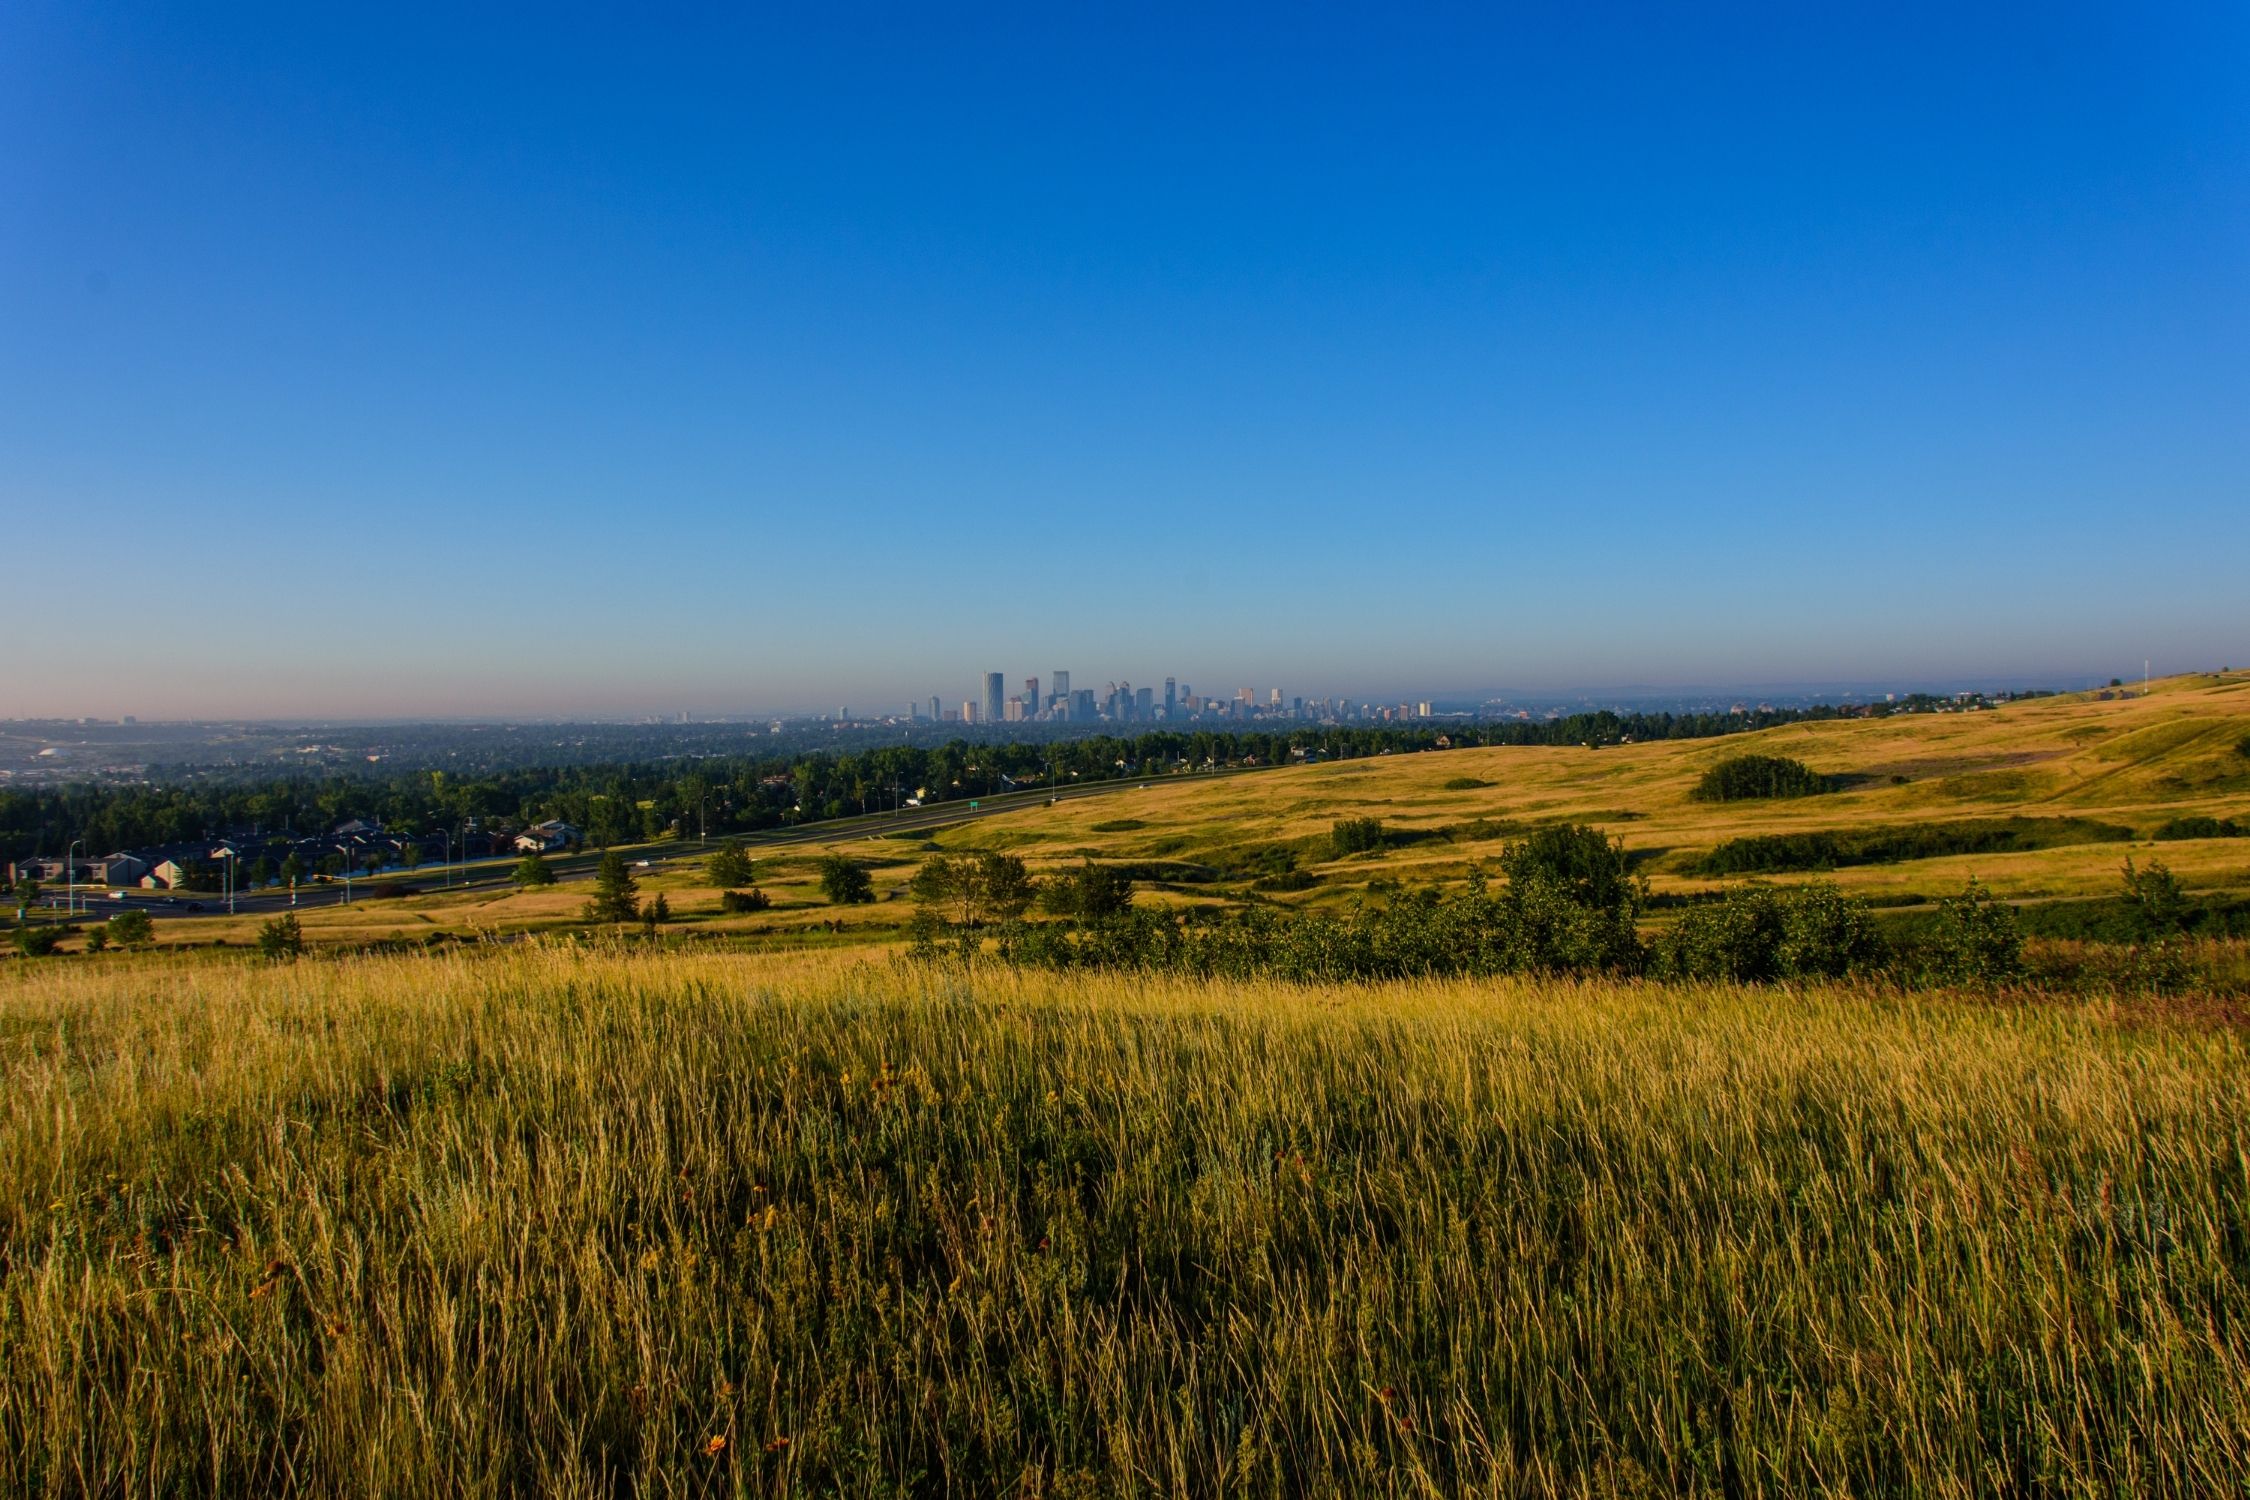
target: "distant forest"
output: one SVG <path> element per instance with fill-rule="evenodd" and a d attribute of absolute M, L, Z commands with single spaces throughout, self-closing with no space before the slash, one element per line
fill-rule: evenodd
<path fill-rule="evenodd" d="M 1626 742 L 1714 737 L 1853 712 L 1825 707 L 1743 713 L 1590 713 L 1543 721 L 1387 728 L 1302 726 L 1272 731 L 1163 731 L 1029 743 L 905 744 L 842 752 L 818 751 L 507 769 L 467 776 L 438 769 L 372 769 L 366 773 L 129 785 L 83 785 L 0 792 L 0 860 L 60 853 L 75 839 L 93 854 L 260 831 L 318 832 L 361 818 L 409 835 L 461 827 L 472 818 L 487 827 L 513 828 L 556 817 L 575 825 L 595 847 L 682 835 L 747 833 L 889 809 L 917 796 L 925 803 L 1222 767 L 1283 764 L 1299 754 L 1333 760 L 1471 746 L 1612 746 Z"/>

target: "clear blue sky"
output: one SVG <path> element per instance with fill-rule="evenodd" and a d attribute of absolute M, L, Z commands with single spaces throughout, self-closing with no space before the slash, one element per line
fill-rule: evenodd
<path fill-rule="evenodd" d="M 1035 673 L 1394 696 L 1626 685 L 2053 676 L 2250 663 L 2250 14 L 2241 5 L 1055 6 L 684 8 L 659 20 L 561 7 L 191 7 L 20 0 L 0 11 L 0 514 L 10 608 L 0 714 L 502 713 L 877 707 Z"/>

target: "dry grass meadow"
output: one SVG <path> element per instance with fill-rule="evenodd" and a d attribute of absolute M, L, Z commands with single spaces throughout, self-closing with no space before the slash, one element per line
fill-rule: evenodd
<path fill-rule="evenodd" d="M 428 956 L 10 966 L 0 990 L 0 1491 L 24 1494 L 2090 1494 L 2237 1494 L 2250 1482 L 2249 1081 L 2241 1032 L 2086 1004 L 2023 1004 L 1842 989 L 1756 991 L 1500 981 L 1322 989 L 907 969 L 843 956 L 630 951 L 558 941 Z"/>

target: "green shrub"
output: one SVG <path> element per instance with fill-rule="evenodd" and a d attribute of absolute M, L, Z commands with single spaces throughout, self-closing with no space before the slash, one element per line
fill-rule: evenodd
<path fill-rule="evenodd" d="M 722 892 L 720 902 L 722 912 L 730 914 L 741 914 L 767 910 L 771 905 L 770 897 L 760 889 L 754 888 L 746 891 L 729 889 Z"/>
<path fill-rule="evenodd" d="M 1940 900 L 1934 932 L 1924 952 L 1929 977 L 1944 983 L 2002 983 L 2018 977 L 2023 969 L 2023 938 L 2015 910 L 1972 879 L 1961 895 Z"/>
<path fill-rule="evenodd" d="M 1689 795 L 1694 800 L 1719 802 L 1799 797 L 1824 793 L 1833 789 L 1833 781 L 1790 758 L 1761 755 L 1744 755 L 1726 759 L 1709 768 Z"/>
<path fill-rule="evenodd" d="M 754 864 L 739 843 L 728 842 L 712 853 L 705 862 L 705 875 L 710 884 L 724 891 L 731 891 L 751 884 L 754 878 Z"/>
<path fill-rule="evenodd" d="M 1145 821 L 1135 818 L 1123 818 L 1094 823 L 1089 831 L 1100 833 L 1109 833 L 1135 831 L 1148 826 Z"/>
<path fill-rule="evenodd" d="M 1084 859 L 1076 870 L 1048 878 L 1039 885 L 1039 905 L 1050 914 L 1092 922 L 1106 921 L 1120 915 L 1132 906 L 1133 879 L 1125 869 Z"/>
<path fill-rule="evenodd" d="M 111 941 L 120 947 L 131 947 L 143 945 L 154 941 L 153 920 L 148 911 L 135 909 L 122 912 L 108 920 L 107 926 Z"/>
<path fill-rule="evenodd" d="M 1691 909 L 1658 940 L 1656 969 L 1665 978 L 1759 982 L 1798 977 L 1840 977 L 1881 967 L 1887 954 L 1865 902 L 1848 896 L 1830 884 L 1780 890 L 1757 886 L 1731 892 L 1720 902 Z"/>
<path fill-rule="evenodd" d="M 43 957 L 55 952 L 67 930 L 63 925 L 44 925 L 19 926 L 12 935 L 17 950 L 26 957 Z"/>
<path fill-rule="evenodd" d="M 1357 853 L 1379 850 L 1385 842 L 1384 827 L 1378 818 L 1339 819 L 1332 825 L 1331 844 L 1333 855 L 1340 858 Z"/>
<path fill-rule="evenodd" d="M 2024 852 L 2087 843 L 2128 841 L 2134 836 L 2131 828 L 2075 817 L 2037 818 L 2012 817 L 1958 820 L 1744 837 L 1720 843 L 1697 863 L 1701 871 L 1713 876 L 1819 870 L 1967 854 Z"/>
<path fill-rule="evenodd" d="M 1461 791 L 1483 789 L 1493 785 L 1489 781 L 1473 776 L 1458 776 L 1448 780 L 1442 784 L 1442 789 L 1448 791 Z"/>
<path fill-rule="evenodd" d="M 257 948 L 262 957 L 275 961 L 293 960 L 303 953 L 305 945 L 301 927 L 295 914 L 291 911 L 262 924 L 257 936 Z"/>
<path fill-rule="evenodd" d="M 826 898 L 833 904 L 856 904 L 872 902 L 874 898 L 871 875 L 857 863 L 844 855 L 829 855 L 819 862 L 819 883 Z"/>
<path fill-rule="evenodd" d="M 2134 912 L 2144 935 L 2156 938 L 2173 936 L 2184 930 L 2191 913 L 2191 906 L 2180 883 L 2164 863 L 2152 860 L 2145 869 L 2137 869 L 2129 857 L 2123 868 L 2124 898 Z"/>
<path fill-rule="evenodd" d="M 1559 824 L 1541 828 L 1503 851 L 1500 862 L 1512 886 L 1544 882 L 1558 885 L 1573 904 L 1607 911 L 1623 906 L 1636 913 L 1645 893 L 1631 874 L 1623 843 L 1583 824 Z"/>
<path fill-rule="evenodd" d="M 2250 829 L 2230 819 L 2221 819 L 2208 816 L 2192 815 L 2173 818 L 2157 828 L 2151 836 L 2157 841 L 2175 841 L 2218 838 L 2243 837 Z"/>

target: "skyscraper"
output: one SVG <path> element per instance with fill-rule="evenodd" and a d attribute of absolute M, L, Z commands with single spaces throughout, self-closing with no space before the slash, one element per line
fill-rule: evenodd
<path fill-rule="evenodd" d="M 934 694 L 929 701 L 929 715 L 932 722 L 940 722 L 943 718 L 940 698 Z"/>
<path fill-rule="evenodd" d="M 1071 699 L 1070 674 L 1067 670 L 1057 669 L 1052 675 L 1052 685 L 1053 701 L 1062 706 L 1067 716 Z"/>
<path fill-rule="evenodd" d="M 1026 718 L 1035 718 L 1040 711 L 1042 704 L 1039 688 L 1041 683 L 1037 677 L 1026 678 L 1023 699 Z"/>
<path fill-rule="evenodd" d="M 1167 720 L 1174 716 L 1177 706 L 1177 697 L 1175 680 L 1168 676 L 1164 682 L 1163 706 Z"/>
<path fill-rule="evenodd" d="M 987 672 L 984 678 L 984 711 L 981 722 L 989 724 L 1002 722 L 1004 707 L 1004 674 L 1000 672 Z"/>

